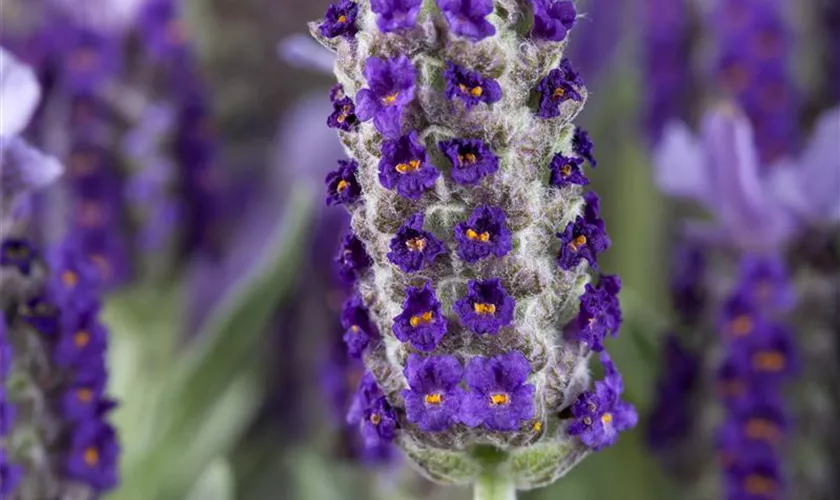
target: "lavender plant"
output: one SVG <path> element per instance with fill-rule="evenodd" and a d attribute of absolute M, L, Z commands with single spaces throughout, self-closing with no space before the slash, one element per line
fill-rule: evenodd
<path fill-rule="evenodd" d="M 17 135 L 25 128 L 41 97 L 35 74 L 4 49 L 0 49 L 0 97 L 5 105 L 0 131 L 0 193 L 3 199 L 0 232 L 0 362 L 0 497 L 15 500 L 32 500 L 48 498 L 92 499 L 117 485 L 117 463 L 120 450 L 115 431 L 108 423 L 108 415 L 116 403 L 105 395 L 107 330 L 98 319 L 99 308 L 98 289 L 103 277 L 98 266 L 83 253 L 77 240 L 71 237 L 43 253 L 25 236 L 28 195 L 56 179 L 62 170 L 57 161 L 31 148 Z"/>
<path fill-rule="evenodd" d="M 335 109 L 326 122 L 337 130 L 351 158 L 326 178 L 329 204 L 345 204 L 352 216 L 352 227 L 336 259 L 343 278 L 355 282 L 356 293 L 341 314 L 351 355 L 362 356 L 367 370 L 347 419 L 358 425 L 369 446 L 392 440 L 429 479 L 448 484 L 476 484 L 476 498 L 511 498 L 516 490 L 545 486 L 562 476 L 591 450 L 614 444 L 618 433 L 636 424 L 635 409 L 621 400 L 622 378 L 604 350 L 603 339 L 617 334 L 621 319 L 617 296 L 621 280 L 605 275 L 595 287 L 588 271 L 598 271 L 597 256 L 610 246 L 595 193 L 582 194 L 584 159 L 595 165 L 588 134 L 571 123 L 588 96 L 582 80 L 563 54 L 568 31 L 576 22 L 572 2 L 454 1 L 341 0 L 329 8 L 324 19 L 309 26 L 314 37 L 337 54 L 335 70 L 339 83 L 330 95 Z M 592 351 L 600 352 L 606 377 L 591 390 L 587 362 Z"/>

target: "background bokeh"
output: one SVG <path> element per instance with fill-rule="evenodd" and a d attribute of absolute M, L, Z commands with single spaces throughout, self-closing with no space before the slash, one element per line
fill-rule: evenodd
<path fill-rule="evenodd" d="M 327 0 L 184 0 L 184 35 L 191 45 L 214 126 L 216 180 L 225 188 L 209 202 L 215 215 L 211 250 L 180 252 L 168 248 L 142 249 L 134 274 L 108 291 L 104 316 L 111 333 L 110 390 L 121 406 L 113 414 L 123 447 L 121 488 L 106 496 L 110 500 L 207 500 L 466 499 L 472 494 L 466 489 L 439 487 L 424 480 L 397 458 L 363 456 L 341 413 L 360 374 L 344 357 L 337 314 L 347 293 L 333 276 L 332 259 L 347 223 L 343 210 L 324 206 L 323 177 L 344 154 L 333 130 L 326 128 L 332 75 L 288 53 L 315 48 L 282 42 L 307 33 L 306 22 L 323 16 Z M 644 0 L 581 0 L 568 54 L 585 78 L 590 95 L 580 122 L 593 134 L 599 166 L 591 175 L 613 243 L 600 262 L 604 272 L 623 277 L 624 332 L 610 350 L 625 377 L 627 399 L 636 405 L 643 420 L 614 447 L 593 454 L 556 485 L 522 495 L 529 500 L 670 499 L 681 497 L 645 443 L 646 419 L 653 400 L 659 368 L 659 344 L 671 322 L 668 288 L 671 252 L 679 220 L 698 209 L 675 204 L 656 191 L 651 163 L 651 147 L 645 115 L 655 74 L 646 62 L 652 25 L 644 16 Z M 800 36 L 792 52 L 805 55 L 792 66 L 806 102 L 801 127 L 806 130 L 823 108 L 823 62 L 813 55 L 820 41 L 812 34 L 818 5 L 798 8 L 794 26 Z M 709 98 L 693 87 L 708 84 L 696 78 L 682 89 L 681 118 L 694 121 Z M 698 15 L 675 29 L 697 48 L 709 43 Z M 189 232 L 202 222 L 182 217 L 174 223 L 174 233 Z M 679 37 L 658 50 L 681 52 Z M 25 9 L 28 0 L 2 0 L 7 3 Z M 13 31 L 8 16 L 2 29 Z M 692 66 L 705 66 L 701 56 Z"/>

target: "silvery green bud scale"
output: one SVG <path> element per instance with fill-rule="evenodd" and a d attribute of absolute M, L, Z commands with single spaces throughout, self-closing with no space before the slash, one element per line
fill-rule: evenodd
<path fill-rule="evenodd" d="M 621 283 L 616 276 L 601 276 L 597 285 L 590 283 L 590 270 L 598 271 L 597 256 L 610 246 L 595 192 L 584 193 L 584 163 L 596 166 L 588 133 L 571 123 L 588 97 L 583 82 L 563 53 L 576 14 L 573 2 L 545 0 L 528 2 L 479 0 L 340 0 L 329 8 L 324 19 L 309 26 L 314 37 L 337 54 L 335 69 L 339 82 L 330 94 L 335 111 L 324 121 L 338 132 L 351 160 L 341 160 L 326 180 L 328 205 L 344 205 L 352 215 L 352 227 L 336 259 L 340 277 L 355 284 L 356 294 L 345 306 L 341 317 L 349 353 L 363 359 L 368 370 L 348 416 L 370 445 L 392 440 L 429 479 L 448 484 L 476 484 L 477 498 L 509 498 L 516 489 L 529 489 L 553 483 L 589 452 L 614 443 L 619 432 L 636 424 L 635 409 L 620 399 L 623 387 L 620 375 L 604 349 L 603 338 L 617 333 L 622 318 L 617 298 Z M 600 351 L 606 377 L 590 390 L 589 356 Z"/>

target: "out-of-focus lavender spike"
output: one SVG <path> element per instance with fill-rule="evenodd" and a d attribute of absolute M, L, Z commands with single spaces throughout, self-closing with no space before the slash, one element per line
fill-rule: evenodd
<path fill-rule="evenodd" d="M 570 59 L 575 62 L 581 75 L 591 88 L 597 87 L 600 80 L 615 62 L 616 54 L 622 39 L 626 34 L 623 24 L 626 9 L 630 8 L 630 2 L 616 2 L 608 0 L 588 0 L 577 7 L 580 13 L 575 24 L 574 33 L 569 42 Z"/>
<path fill-rule="evenodd" d="M 717 51 L 714 69 L 714 76 L 722 91 L 728 96 L 736 99 L 749 117 L 755 132 L 755 139 L 761 164 L 767 165 L 787 155 L 796 154 L 799 144 L 799 95 L 789 68 L 789 60 L 793 45 L 793 35 L 790 25 L 790 9 L 794 3 L 778 0 L 717 0 L 717 5 L 712 9 L 706 24 L 715 41 Z"/>
<path fill-rule="evenodd" d="M 319 72 L 328 74 L 332 74 L 335 60 L 335 56 L 321 45 L 314 41 L 311 37 L 301 34 L 294 34 L 280 41 L 277 46 L 278 57 L 285 62 L 295 67 L 309 69 Z"/>
<path fill-rule="evenodd" d="M 668 122 L 675 119 L 686 120 L 690 111 L 691 79 L 691 61 L 689 19 L 689 6 L 687 0 L 643 0 L 643 5 L 640 10 L 642 17 L 644 78 L 643 119 L 647 131 L 649 144 L 654 147 L 659 142 L 663 129 Z"/>

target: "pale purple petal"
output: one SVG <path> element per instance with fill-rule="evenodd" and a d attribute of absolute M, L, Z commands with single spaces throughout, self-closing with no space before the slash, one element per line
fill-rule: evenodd
<path fill-rule="evenodd" d="M 661 140 L 654 154 L 653 166 L 656 183 L 662 192 L 671 196 L 705 202 L 708 187 L 707 172 L 703 163 L 704 154 L 701 144 L 688 127 L 681 122 L 674 121 L 668 124 L 663 132 Z"/>
<path fill-rule="evenodd" d="M 0 102 L 2 102 L 2 113 L 0 113 L 0 137 L 6 137 L 18 135 L 26 128 L 40 100 L 41 90 L 37 79 L 32 69 L 18 60 L 11 53 L 0 47 Z"/>

